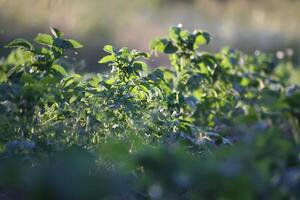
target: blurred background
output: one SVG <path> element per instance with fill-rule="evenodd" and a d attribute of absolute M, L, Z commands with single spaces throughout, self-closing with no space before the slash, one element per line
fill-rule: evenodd
<path fill-rule="evenodd" d="M 213 41 L 205 50 L 213 52 L 219 51 L 221 47 L 228 46 L 252 53 L 257 49 L 272 53 L 278 50 L 284 50 L 290 48 L 294 50 L 294 61 L 299 64 L 300 60 L 300 36 L 299 32 L 300 20 L 300 0 L 172 0 L 73 0 L 0 0 L 0 57 L 5 56 L 8 52 L 2 47 L 14 38 L 19 37 L 31 39 L 40 32 L 49 32 L 49 27 L 54 26 L 65 32 L 68 37 L 79 40 L 84 46 L 77 57 L 78 61 L 84 59 L 83 64 L 78 67 L 77 72 L 93 72 L 105 70 L 97 62 L 103 54 L 102 47 L 106 44 L 112 44 L 118 47 L 126 46 L 142 50 L 148 50 L 148 44 L 152 38 L 166 35 L 169 27 L 181 23 L 185 28 L 194 29 L 199 28 L 210 32 L 213 37 Z"/>

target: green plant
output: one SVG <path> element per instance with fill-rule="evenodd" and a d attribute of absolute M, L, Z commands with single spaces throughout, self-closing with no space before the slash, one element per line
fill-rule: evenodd
<path fill-rule="evenodd" d="M 288 72 L 276 70 L 286 62 L 275 59 L 272 55 L 261 53 L 250 55 L 227 48 L 216 54 L 201 51 L 201 45 L 208 44 L 211 38 L 208 33 L 198 30 L 191 32 L 184 30 L 180 27 L 171 27 L 167 37 L 155 39 L 150 46 L 153 52 L 167 54 L 170 60 L 170 67 L 150 69 L 146 61 L 151 55 L 145 52 L 123 48 L 118 50 L 108 44 L 104 49 L 108 54 L 98 62 L 112 68 L 109 74 L 95 74 L 86 80 L 80 75 L 69 72 L 65 66 L 66 52 L 83 46 L 77 41 L 63 38 L 64 34 L 55 28 L 51 29 L 52 35 L 40 34 L 34 40 L 42 46 L 36 47 L 26 40 L 17 38 L 6 46 L 14 49 L 9 56 L 0 62 L 0 195 L 7 195 L 11 189 L 14 194 L 19 193 L 29 199 L 43 199 L 50 195 L 50 199 L 206 199 L 298 198 L 299 182 L 299 86 L 288 86 Z M 67 182 L 64 186 L 59 184 L 64 174 Z M 86 180 L 86 185 L 82 184 L 82 180 Z M 116 189 L 108 189 L 108 185 Z"/>

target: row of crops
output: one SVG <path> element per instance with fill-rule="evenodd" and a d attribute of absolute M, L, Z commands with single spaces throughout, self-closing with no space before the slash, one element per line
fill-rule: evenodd
<path fill-rule="evenodd" d="M 8 57 L 1 60 L 0 65 L 0 198 L 7 199 L 164 199 L 295 199 L 300 198 L 300 136 L 299 132 L 300 108 L 300 88 L 296 85 L 291 84 L 290 78 L 293 74 L 291 59 L 288 54 L 280 59 L 268 54 L 257 51 L 253 54 L 244 54 L 237 50 L 226 48 L 215 54 L 201 51 L 201 46 L 209 44 L 211 37 L 209 33 L 199 30 L 190 32 L 178 26 L 173 26 L 166 37 L 154 39 L 150 44 L 150 53 L 125 48 L 117 49 L 107 44 L 103 50 L 108 54 L 99 61 L 112 71 L 108 74 L 94 74 L 88 78 L 70 71 L 71 64 L 68 60 L 82 45 L 77 41 L 65 38 L 63 32 L 55 28 L 51 28 L 51 34 L 39 34 L 34 40 L 36 45 L 24 39 L 15 39 L 5 47 L 13 49 Z M 169 57 L 169 65 L 165 67 L 149 66 L 147 59 L 157 59 L 157 54 Z"/>

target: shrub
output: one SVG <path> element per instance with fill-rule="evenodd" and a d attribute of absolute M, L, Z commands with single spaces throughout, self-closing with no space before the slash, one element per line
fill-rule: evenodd
<path fill-rule="evenodd" d="M 219 53 L 213 54 L 201 51 L 201 46 L 209 43 L 211 39 L 209 34 L 200 30 L 190 32 L 179 27 L 171 27 L 167 37 L 154 39 L 150 45 L 151 53 L 165 53 L 170 59 L 170 66 L 165 68 L 152 68 L 146 63 L 151 54 L 127 48 L 116 49 L 108 44 L 104 49 L 108 54 L 98 62 L 111 67 L 111 71 L 108 75 L 96 74 L 85 80 L 81 75 L 68 72 L 65 60 L 67 51 L 74 51 L 83 46 L 73 39 L 66 39 L 60 30 L 52 28 L 51 34 L 39 34 L 35 39 L 37 46 L 24 39 L 17 39 L 5 46 L 14 49 L 7 58 L 0 62 L 0 159 L 0 196 L 11 199 L 171 199 L 290 199 L 299 197 L 300 178 L 299 157 L 299 106 L 298 99 L 300 91 L 297 85 L 288 85 L 289 70 L 276 70 L 287 62 L 275 59 L 272 55 L 257 52 L 253 55 L 248 55 L 236 50 L 225 48 Z"/>

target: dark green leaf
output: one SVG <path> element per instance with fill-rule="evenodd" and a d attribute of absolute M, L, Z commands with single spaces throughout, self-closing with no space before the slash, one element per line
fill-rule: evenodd
<path fill-rule="evenodd" d="M 172 54 L 177 52 L 178 48 L 177 50 L 177 47 L 172 44 L 172 42 L 168 42 L 164 49 L 164 53 L 168 54 Z"/>
<path fill-rule="evenodd" d="M 33 45 L 28 41 L 24 39 L 15 39 L 5 46 L 7 48 L 22 48 L 30 50 L 33 50 Z"/>
<path fill-rule="evenodd" d="M 179 39 L 181 31 L 181 28 L 177 26 L 174 26 L 170 28 L 169 32 L 169 36 L 172 40 L 177 41 Z"/>

